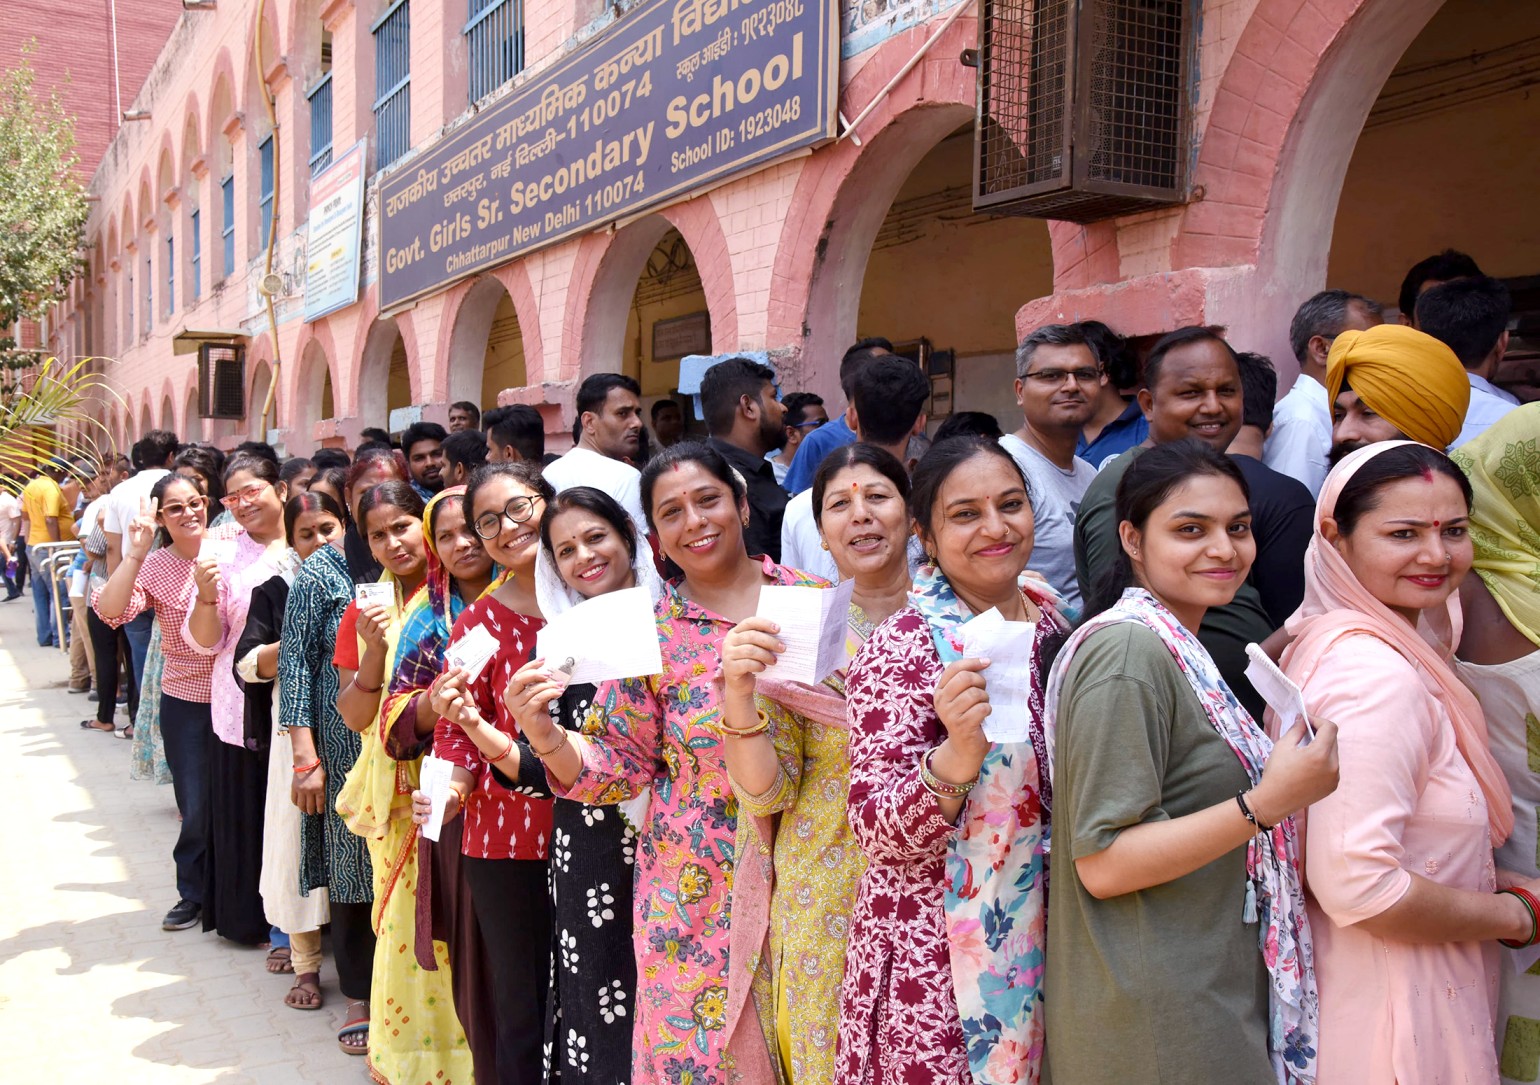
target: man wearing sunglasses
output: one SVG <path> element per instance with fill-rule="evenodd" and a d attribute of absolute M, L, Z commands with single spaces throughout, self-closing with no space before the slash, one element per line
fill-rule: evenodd
<path fill-rule="evenodd" d="M 829 421 L 828 415 L 821 397 L 813 393 L 803 392 L 794 392 L 783 395 L 781 401 L 785 411 L 783 425 L 786 444 L 780 449 L 765 454 L 773 469 L 776 483 L 784 487 L 786 477 L 795 455 L 805 436 Z"/>

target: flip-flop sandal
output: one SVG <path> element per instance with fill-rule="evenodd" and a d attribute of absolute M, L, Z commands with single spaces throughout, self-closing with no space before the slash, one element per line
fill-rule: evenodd
<path fill-rule="evenodd" d="M 114 725 L 109 722 L 105 724 L 95 720 L 82 720 L 79 725 L 82 730 L 88 730 L 104 732 L 110 732 L 115 730 Z"/>
<path fill-rule="evenodd" d="M 130 741 L 134 738 L 134 728 L 130 725 L 114 731 L 115 737 L 121 740 Z"/>
<path fill-rule="evenodd" d="M 290 946 L 273 946 L 266 956 L 265 962 L 266 970 L 271 974 L 285 974 L 293 972 Z"/>
<path fill-rule="evenodd" d="M 362 1017 L 349 1019 L 337 1033 L 338 1044 L 342 1051 L 351 1055 L 367 1055 L 368 1048 L 367 1041 L 369 1030 L 369 1023 L 367 1013 Z M 364 1035 L 366 1043 L 355 1046 L 345 1042 L 349 1037 Z M 349 1008 L 350 1012 L 356 1007 L 366 1006 L 366 1004 L 350 999 Z"/>
<path fill-rule="evenodd" d="M 318 973 L 297 974 L 295 981 L 284 998 L 284 1005 L 292 1009 L 302 1011 L 313 1011 L 322 1008 L 324 1001 L 320 986 Z M 310 1001 L 304 1003 L 295 999 L 296 992 L 309 997 Z"/>

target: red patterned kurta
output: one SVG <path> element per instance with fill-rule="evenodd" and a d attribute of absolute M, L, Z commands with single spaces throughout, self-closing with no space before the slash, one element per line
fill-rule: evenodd
<path fill-rule="evenodd" d="M 943 668 L 926 621 L 912 608 L 904 608 L 877 628 L 847 669 L 847 693 L 851 765 L 848 810 L 851 827 L 870 864 L 857 887 L 841 1000 L 836 1084 L 847 1085 L 941 1085 L 971 1081 L 956 998 L 944 915 L 946 855 L 955 826 L 945 819 L 934 796 L 920 783 L 919 759 L 946 736 L 933 707 L 933 693 Z"/>

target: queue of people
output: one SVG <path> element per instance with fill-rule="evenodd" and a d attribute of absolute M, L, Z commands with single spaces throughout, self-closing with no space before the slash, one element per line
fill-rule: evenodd
<path fill-rule="evenodd" d="M 1397 325 L 1371 300 L 1333 290 L 1305 301 L 1290 331 L 1302 376 L 1280 402 L 1271 362 L 1235 351 L 1220 328 L 1183 328 L 1139 345 L 1094 322 L 1036 329 L 1017 351 L 1018 423 L 970 413 L 928 426 L 929 381 L 883 340 L 861 340 L 839 365 L 846 410 L 777 387 L 772 367 L 732 357 L 705 372 L 702 441 L 657 407 L 646 442 L 640 387 L 620 374 L 592 376 L 579 387 L 573 451 L 549 458 L 534 409 L 454 404 L 450 421 L 285 463 L 259 444 L 223 456 L 155 433 L 135 448 L 138 473 L 98 490 L 87 626 L 111 730 L 110 659 L 135 697 L 133 742 L 172 784 L 183 825 L 171 857 L 177 898 L 162 924 L 264 946 L 296 1012 L 327 1005 L 326 951 L 345 1005 L 337 1043 L 382 1082 L 583 1082 L 690 1085 L 1236 1083 L 1491 1082 L 1519 1076 L 1504 1022 L 1540 1011 L 1540 981 L 1526 972 L 1540 940 L 1532 723 L 1539 708 L 1540 405 L 1508 403 L 1492 380 L 1504 348 L 1496 283 L 1448 253 L 1413 268 Z M 657 673 L 584 682 L 535 650 L 542 629 L 592 600 L 639 588 L 651 602 Z M 798 636 L 763 613 L 763 588 L 849 588 L 837 625 L 843 660 L 818 684 L 788 681 L 776 665 Z M 1299 691 L 1301 718 L 1259 673 L 1258 648 Z M 67 501 L 34 503 L 51 534 Z"/>

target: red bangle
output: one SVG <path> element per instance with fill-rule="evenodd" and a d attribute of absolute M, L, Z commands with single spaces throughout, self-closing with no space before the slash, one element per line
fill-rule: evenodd
<path fill-rule="evenodd" d="M 293 772 L 298 775 L 308 773 L 321 766 L 321 761 L 319 758 L 307 764 L 293 767 Z"/>
<path fill-rule="evenodd" d="M 515 744 L 514 738 L 510 735 L 505 734 L 506 742 L 507 743 L 503 750 L 495 756 L 482 755 L 484 760 L 490 764 L 495 764 L 505 759 L 512 751 Z"/>
<path fill-rule="evenodd" d="M 1523 949 L 1534 945 L 1540 941 L 1540 901 L 1526 889 L 1519 887 L 1511 887 L 1497 892 L 1515 896 L 1524 904 L 1531 918 L 1531 931 L 1527 940 L 1519 941 L 1508 939 L 1499 939 L 1499 944 L 1509 949 Z"/>

